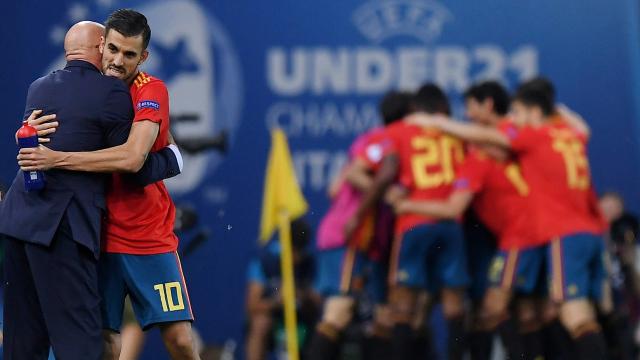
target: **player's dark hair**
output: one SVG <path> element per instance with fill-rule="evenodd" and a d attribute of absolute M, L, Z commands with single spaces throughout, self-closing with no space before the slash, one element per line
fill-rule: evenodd
<path fill-rule="evenodd" d="M 514 96 L 514 101 L 518 101 L 529 107 L 539 107 L 545 116 L 549 116 L 553 114 L 554 110 L 554 100 L 553 96 L 555 92 L 550 92 L 548 87 L 540 82 L 536 79 L 528 81 L 519 86 Z"/>
<path fill-rule="evenodd" d="M 473 85 L 465 91 L 464 96 L 465 100 L 473 99 L 479 102 L 483 102 L 488 99 L 491 99 L 493 103 L 493 111 L 499 115 L 506 115 L 509 109 L 510 102 L 510 98 L 505 88 L 499 83 L 495 81 L 484 81 Z"/>
<path fill-rule="evenodd" d="M 440 113 L 443 114 L 450 115 L 450 107 L 448 99 L 444 92 L 436 85 L 432 83 L 428 83 L 423 85 L 413 97 L 412 106 L 414 111 L 420 111 L 432 114 Z"/>
<path fill-rule="evenodd" d="M 105 23 L 105 38 L 111 29 L 112 29 L 126 37 L 134 37 L 142 34 L 143 44 L 143 49 L 146 49 L 149 43 L 151 35 L 151 30 L 148 24 L 147 19 L 143 14 L 131 9 L 120 9 L 113 12 L 108 18 Z"/>
<path fill-rule="evenodd" d="M 556 91 L 554 86 L 552 82 L 547 78 L 540 76 L 531 79 L 527 82 L 531 88 L 534 88 L 546 94 L 551 100 L 555 105 L 556 99 Z"/>
<path fill-rule="evenodd" d="M 411 107 L 412 96 L 409 92 L 397 91 L 389 91 L 384 95 L 379 104 L 379 108 L 383 121 L 384 125 L 388 125 L 407 116 L 409 114 Z"/>
<path fill-rule="evenodd" d="M 293 249 L 302 251 L 306 249 L 310 241 L 311 233 L 311 228 L 309 224 L 303 219 L 299 218 L 291 222 L 291 227 L 292 245 Z"/>

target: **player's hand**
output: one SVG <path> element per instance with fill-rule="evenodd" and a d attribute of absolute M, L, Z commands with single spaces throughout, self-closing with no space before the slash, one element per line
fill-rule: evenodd
<path fill-rule="evenodd" d="M 42 116 L 38 116 L 43 112 L 40 110 L 36 110 L 31 114 L 27 120 L 29 125 L 32 126 L 37 130 L 40 143 L 45 143 L 51 140 L 47 137 L 56 131 L 59 124 L 56 120 L 56 114 L 51 114 Z M 34 112 L 39 111 L 37 114 Z"/>
<path fill-rule="evenodd" d="M 322 321 L 331 325 L 337 329 L 343 330 L 350 322 L 353 316 L 353 308 L 355 304 L 353 298 L 346 296 L 335 296 L 327 299 L 324 308 Z"/>
<path fill-rule="evenodd" d="M 18 164 L 21 168 L 22 171 L 26 171 L 47 170 L 55 167 L 56 162 L 59 161 L 59 152 L 50 149 L 42 145 L 36 148 L 22 148 L 17 156 Z"/>
<path fill-rule="evenodd" d="M 571 126 L 578 125 L 585 125 L 586 127 L 586 122 L 582 116 L 562 103 L 555 104 L 555 109 Z M 579 128 L 578 130 L 583 130 Z"/>
<path fill-rule="evenodd" d="M 395 184 L 390 187 L 385 194 L 385 201 L 389 206 L 395 207 L 397 203 L 404 199 L 407 194 L 407 190 L 403 186 Z"/>
<path fill-rule="evenodd" d="M 555 106 L 556 111 L 561 115 L 565 122 L 575 130 L 589 137 L 591 133 L 591 130 L 588 124 L 582 116 L 576 112 L 566 106 L 566 105 L 560 103 Z"/>

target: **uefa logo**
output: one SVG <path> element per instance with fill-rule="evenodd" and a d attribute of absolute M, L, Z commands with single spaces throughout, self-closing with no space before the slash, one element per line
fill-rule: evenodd
<path fill-rule="evenodd" d="M 217 19 L 197 2 L 189 0 L 143 1 L 121 2 L 110 0 L 95 0 L 95 3 L 75 4 L 68 8 L 68 23 L 55 25 L 50 34 L 53 41 L 60 41 L 61 56 L 50 67 L 47 72 L 64 67 L 64 59 L 62 55 L 62 40 L 67 28 L 76 21 L 87 20 L 103 22 L 113 10 L 125 7 L 133 8 L 146 15 L 153 33 L 149 48 L 150 58 L 140 69 L 164 81 L 169 90 L 172 132 L 179 144 L 181 138 L 186 143 L 193 139 L 210 138 L 225 131 L 231 142 L 241 122 L 242 93 L 242 73 L 236 52 L 226 32 Z M 198 188 L 207 177 L 211 177 L 223 161 L 223 156 L 213 150 L 201 151 L 188 151 L 182 150 L 186 166 L 181 175 L 165 181 L 170 191 L 176 195 L 187 194 Z"/>
<path fill-rule="evenodd" d="M 353 16 L 353 21 L 360 32 L 372 42 L 378 43 L 393 37 L 403 35 L 413 37 L 425 43 L 429 43 L 439 37 L 445 23 L 453 19 L 452 15 L 445 7 L 434 1 L 414 0 L 385 0 L 369 2 L 356 9 Z"/>

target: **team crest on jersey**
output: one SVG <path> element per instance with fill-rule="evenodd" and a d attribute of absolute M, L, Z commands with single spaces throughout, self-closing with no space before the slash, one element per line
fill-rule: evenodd
<path fill-rule="evenodd" d="M 508 138 L 513 139 L 518 135 L 518 130 L 514 127 L 508 127 L 506 130 L 506 134 Z"/>
<path fill-rule="evenodd" d="M 160 107 L 159 103 L 154 101 L 149 100 L 145 100 L 137 103 L 137 110 L 145 109 L 151 109 L 158 110 L 161 108 Z"/>
<path fill-rule="evenodd" d="M 375 163 L 379 162 L 382 158 L 383 154 L 383 151 L 381 145 L 377 144 L 373 144 L 369 146 L 368 146 L 366 150 L 367 156 L 369 160 Z"/>
<path fill-rule="evenodd" d="M 470 187 L 470 183 L 468 179 L 464 178 L 459 178 L 461 179 L 456 179 L 454 182 L 454 187 L 458 189 L 465 189 Z"/>

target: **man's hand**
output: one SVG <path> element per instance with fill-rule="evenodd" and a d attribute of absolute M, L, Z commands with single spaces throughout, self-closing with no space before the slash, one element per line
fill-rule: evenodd
<path fill-rule="evenodd" d="M 53 168 L 57 162 L 61 160 L 64 155 L 63 153 L 52 150 L 42 145 L 36 148 L 22 148 L 17 156 L 18 164 L 21 168 L 21 170 L 27 172 L 27 171 L 46 170 Z"/>
<path fill-rule="evenodd" d="M 50 142 L 49 135 L 55 132 L 59 124 L 56 120 L 56 115 L 52 114 L 41 116 L 42 110 L 34 110 L 26 120 L 30 126 L 33 126 L 37 131 L 39 143 L 45 143 Z M 16 133 L 16 144 L 17 142 L 17 131 Z"/>

